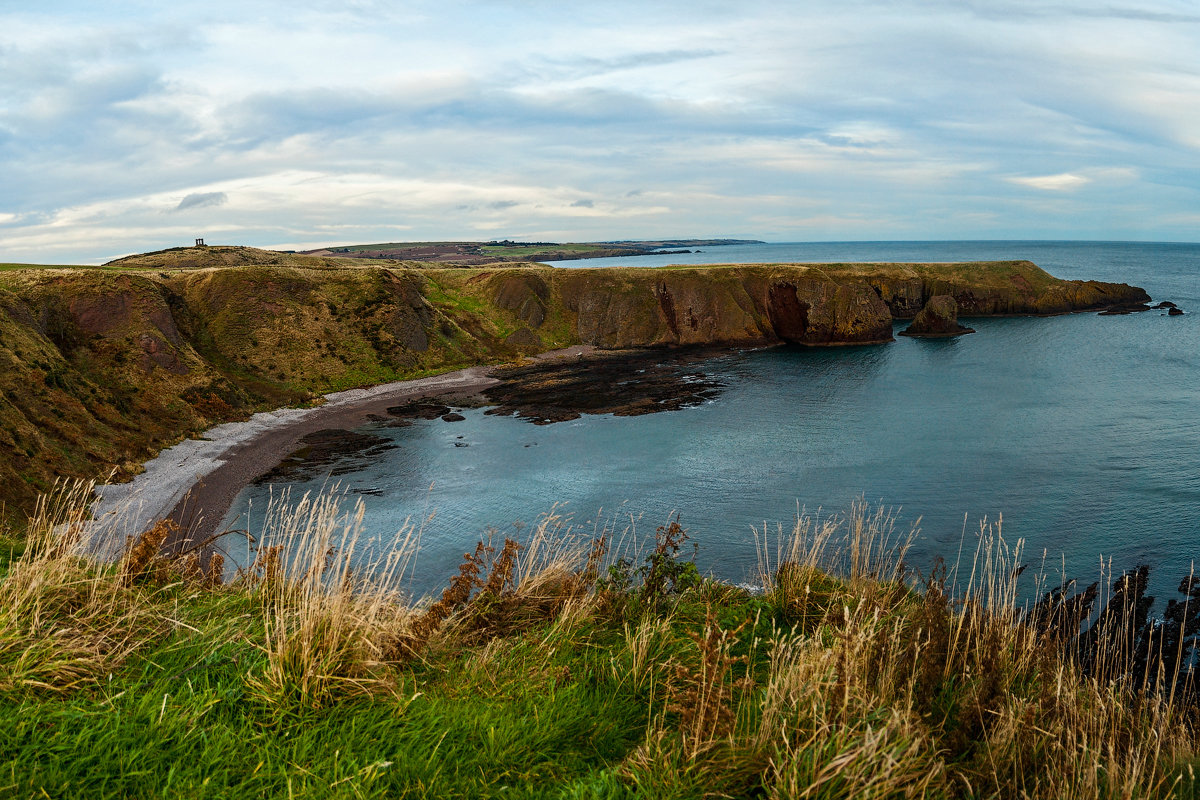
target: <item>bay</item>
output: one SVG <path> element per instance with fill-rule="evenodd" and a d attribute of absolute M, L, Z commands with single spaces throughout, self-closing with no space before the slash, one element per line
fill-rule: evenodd
<path fill-rule="evenodd" d="M 702 253 L 561 262 L 559 267 L 644 266 L 672 263 L 1031 260 L 1058 277 L 1129 282 L 1191 312 L 1174 318 L 1156 311 L 1112 318 L 1083 314 L 1044 318 L 974 319 L 975 334 L 948 340 L 906 339 L 882 346 L 818 349 L 783 347 L 722 353 L 688 367 L 724 382 L 721 394 L 697 407 L 636 417 L 594 416 L 543 426 L 465 408 L 463 422 L 419 421 L 408 427 L 366 426 L 394 446 L 365 459 L 350 456 L 309 478 L 252 485 L 239 496 L 225 524 L 253 528 L 272 494 L 337 488 L 365 502 L 368 533 L 386 539 L 410 520 L 423 526 L 421 553 L 409 587 L 417 595 L 440 587 L 482 534 L 521 532 L 553 507 L 584 533 L 604 524 L 645 537 L 677 515 L 697 544 L 700 569 L 731 581 L 754 582 L 757 561 L 753 528 L 788 528 L 799 510 L 837 512 L 859 496 L 896 509 L 903 529 L 919 520 L 921 533 L 909 561 L 919 567 L 972 550 L 980 519 L 1002 520 L 1007 540 L 1024 539 L 1029 559 L 1092 580 L 1104 558 L 1117 570 L 1148 562 L 1160 594 L 1186 573 L 1200 541 L 1200 249 L 1195 243 L 1005 242 L 874 242 L 773 244 L 703 248 Z"/>

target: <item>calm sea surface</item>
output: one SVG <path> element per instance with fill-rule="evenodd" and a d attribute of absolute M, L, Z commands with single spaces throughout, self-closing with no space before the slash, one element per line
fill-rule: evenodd
<path fill-rule="evenodd" d="M 1058 277 L 1120 281 L 1143 286 L 1155 300 L 1173 300 L 1189 313 L 1172 319 L 1157 311 L 1113 317 L 1084 314 L 1047 318 L 975 319 L 976 334 L 948 340 L 900 339 L 884 346 L 826 349 L 776 348 L 723 354 L 694 367 L 728 384 L 717 398 L 698 407 L 637 417 L 592 416 L 545 426 L 466 409 L 464 422 L 421 421 L 404 428 L 372 426 L 363 430 L 390 438 L 396 447 L 336 478 L 318 477 L 293 485 L 292 494 L 339 483 L 343 490 L 366 499 L 366 525 L 372 534 L 387 538 L 409 521 L 425 519 L 421 551 L 411 587 L 418 594 L 436 588 L 454 571 L 458 560 L 489 527 L 510 534 L 517 523 L 527 526 L 556 504 L 586 531 L 602 519 L 649 536 L 675 512 L 699 545 L 700 568 L 734 581 L 752 580 L 756 559 L 752 527 L 790 525 L 799 508 L 841 510 L 859 495 L 898 508 L 902 528 L 920 519 L 921 536 L 909 560 L 923 566 L 940 554 L 953 561 L 965 536 L 968 550 L 980 519 L 1002 517 L 1007 540 L 1025 539 L 1031 558 L 1048 552 L 1051 563 L 1093 580 L 1102 556 L 1119 569 L 1145 562 L 1155 567 L 1155 589 L 1176 583 L 1200 549 L 1200 245 L 1078 242 L 878 242 L 713 247 L 695 254 L 562 262 L 563 267 L 755 262 L 1031 260 Z M 277 485 L 252 486 L 240 495 L 228 522 L 254 527 Z"/>

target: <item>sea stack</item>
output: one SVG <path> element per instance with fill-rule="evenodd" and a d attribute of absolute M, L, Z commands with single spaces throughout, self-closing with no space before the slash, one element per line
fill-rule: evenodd
<path fill-rule="evenodd" d="M 952 295 L 935 295 L 929 299 L 908 328 L 901 332 L 901 335 L 917 337 L 947 337 L 976 332 L 972 329 L 961 325 L 957 322 L 957 302 Z"/>

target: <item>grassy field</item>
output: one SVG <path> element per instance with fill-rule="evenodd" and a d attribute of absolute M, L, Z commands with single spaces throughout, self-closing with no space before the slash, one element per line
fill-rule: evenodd
<path fill-rule="evenodd" d="M 87 486 L 66 487 L 43 503 L 22 546 L 0 548 L 0 795 L 19 797 L 1032 797 L 1195 797 L 1193 705 L 1159 669 L 1173 659 L 1140 662 L 1122 649 L 1128 625 L 1079 634 L 1080 610 L 1067 596 L 1023 613 L 1017 609 L 1013 553 L 987 532 L 973 567 L 916 581 L 900 567 L 908 541 L 887 512 L 859 503 L 840 516 L 800 519 L 792 531 L 762 536 L 761 593 L 704 579 L 689 560 L 686 530 L 674 523 L 640 548 L 614 546 L 615 530 L 577 534 L 549 515 L 522 541 L 482 541 L 439 597 L 415 602 L 393 589 L 414 563 L 412 536 L 364 561 L 360 506 L 343 508 L 336 497 L 308 498 L 292 511 L 268 514 L 253 567 L 228 584 L 192 553 L 166 560 L 157 554 L 165 526 L 130 543 L 118 564 L 98 565 L 84 556 L 75 532 Z M 1119 620 L 1115 595 L 1098 618 Z"/>
<path fill-rule="evenodd" d="M 491 255 L 500 255 L 512 257 L 528 257 L 540 253 L 544 253 L 548 251 L 582 253 L 614 249 L 610 246 L 591 244 L 564 243 L 547 246 L 529 245 L 482 245 L 480 248 L 483 253 Z"/>
<path fill-rule="evenodd" d="M 0 271 L 24 270 L 63 269 L 102 269 L 102 267 L 97 267 L 78 265 L 59 265 L 37 264 L 13 263 L 0 263 Z"/>

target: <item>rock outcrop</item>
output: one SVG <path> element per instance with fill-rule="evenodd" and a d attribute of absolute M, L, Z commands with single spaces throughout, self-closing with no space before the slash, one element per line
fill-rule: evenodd
<path fill-rule="evenodd" d="M 972 329 L 961 325 L 957 320 L 957 303 L 951 295 L 936 295 L 929 300 L 913 320 L 912 324 L 900 334 L 915 337 L 948 337 L 976 332 Z"/>
<path fill-rule="evenodd" d="M 820 265 L 820 269 L 834 279 L 857 278 L 872 286 L 888 306 L 894 319 L 912 319 L 933 296 L 945 294 L 953 296 L 962 316 L 1051 315 L 1143 303 L 1150 299 L 1144 290 L 1130 285 L 1095 281 L 1068 281 L 1055 278 L 1028 260 L 945 264 L 842 264 Z"/>

